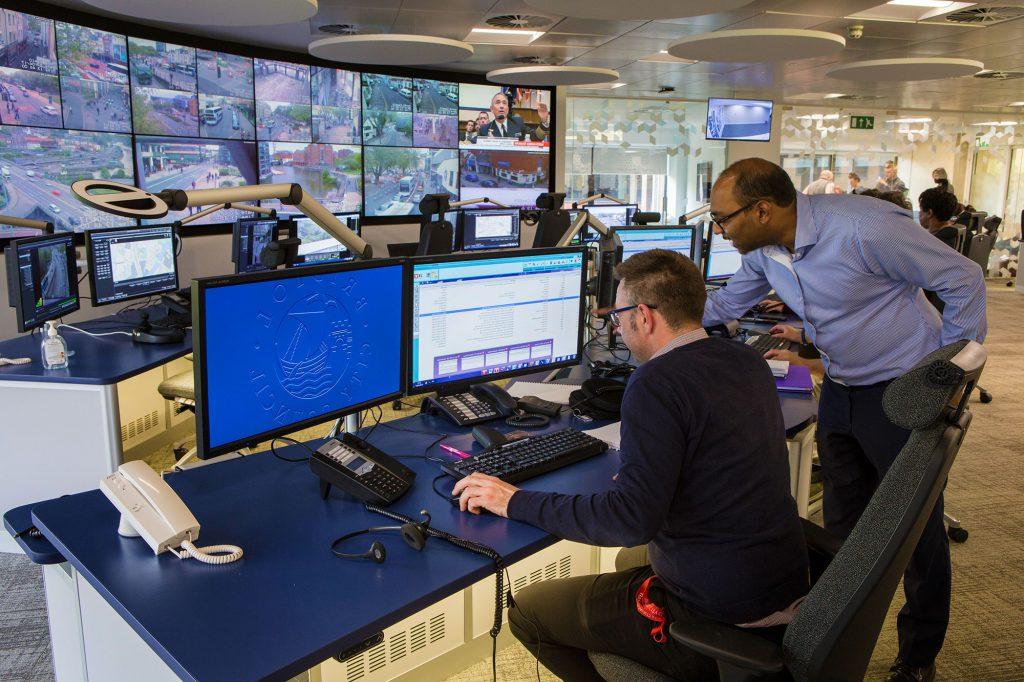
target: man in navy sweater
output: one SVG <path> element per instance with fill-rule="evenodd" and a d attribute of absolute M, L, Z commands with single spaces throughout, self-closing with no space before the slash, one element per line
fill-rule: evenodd
<path fill-rule="evenodd" d="M 526 491 L 478 473 L 458 481 L 454 489 L 463 510 L 478 513 L 484 510 L 534 525 L 562 538 L 601 546 L 647 546 L 650 564 L 619 572 L 542 582 L 520 591 L 509 613 L 510 630 L 554 673 L 566 680 L 601 680 L 586 654 L 590 649 L 625 656 L 680 679 L 717 679 L 715 663 L 669 639 L 661 644 L 652 639 L 653 622 L 637 612 L 636 592 L 654 575 L 658 603 L 666 609 L 670 623 L 697 615 L 756 629 L 776 640 L 809 588 L 808 559 L 795 503 L 790 495 L 788 461 L 783 420 L 772 374 L 758 352 L 737 342 L 708 337 L 701 324 L 706 295 L 702 279 L 692 261 L 671 251 L 653 250 L 634 255 L 618 268 L 619 284 L 612 320 L 635 357 L 643 363 L 631 376 L 622 404 L 620 470 L 610 491 L 586 495 Z"/>

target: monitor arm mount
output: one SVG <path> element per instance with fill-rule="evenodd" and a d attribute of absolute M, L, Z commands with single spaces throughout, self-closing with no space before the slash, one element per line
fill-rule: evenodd
<path fill-rule="evenodd" d="M 295 206 L 316 224 L 350 250 L 358 259 L 372 259 L 372 247 L 364 240 L 340 221 L 298 184 L 279 183 L 262 185 L 244 185 L 225 188 L 188 190 L 170 189 L 154 194 L 126 184 L 105 180 L 86 179 L 73 183 L 72 190 L 78 199 L 93 208 L 120 216 L 151 219 L 164 217 L 170 211 L 179 211 L 189 207 L 206 206 L 219 210 L 238 202 L 265 200 L 280 200 L 282 204 Z M 246 205 L 244 210 L 254 210 L 251 206 Z"/>
<path fill-rule="evenodd" d="M 421 215 L 421 229 L 434 220 L 432 216 L 437 215 L 439 219 L 452 209 L 456 209 L 464 206 L 487 203 L 502 208 L 510 208 L 508 206 L 488 197 L 469 199 L 451 202 L 448 194 L 440 193 L 426 195 L 420 200 L 419 207 Z"/>
<path fill-rule="evenodd" d="M 54 233 L 54 224 L 50 222 L 10 216 L 0 215 L 0 225 L 9 225 L 15 227 L 21 227 L 40 230 L 44 234 L 50 234 Z"/>
<path fill-rule="evenodd" d="M 679 217 L 677 224 L 684 225 L 695 218 L 704 216 L 710 212 L 710 204 L 706 204 Z"/>
<path fill-rule="evenodd" d="M 270 209 L 250 204 L 227 203 L 211 206 L 174 222 L 175 228 L 186 225 L 199 219 L 226 209 L 249 211 L 267 216 L 270 218 L 277 218 L 277 213 L 276 209 Z"/>

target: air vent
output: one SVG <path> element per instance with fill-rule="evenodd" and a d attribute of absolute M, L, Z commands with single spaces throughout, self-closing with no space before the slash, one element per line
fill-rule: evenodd
<path fill-rule="evenodd" d="M 833 97 L 829 98 L 830 100 L 853 101 L 861 101 L 878 99 L 880 96 L 868 95 L 845 94 L 838 97 Z"/>
<path fill-rule="evenodd" d="M 512 63 L 534 65 L 545 65 L 554 66 L 561 65 L 564 63 L 561 59 L 536 56 L 519 56 L 512 59 Z"/>
<path fill-rule="evenodd" d="M 537 15 L 515 14 L 506 14 L 491 17 L 485 20 L 486 25 L 496 28 L 517 29 L 527 29 L 534 30 L 544 28 L 553 23 L 553 19 L 548 17 Z"/>
<path fill-rule="evenodd" d="M 945 21 L 951 23 L 987 26 L 1019 18 L 1024 16 L 1024 8 L 1020 7 L 992 6 L 984 6 L 980 7 L 974 7 L 950 13 L 944 17 Z"/>
<path fill-rule="evenodd" d="M 356 26 L 349 24 L 326 24 L 319 27 L 318 31 L 325 33 L 344 36 L 357 34 L 358 32 Z"/>
<path fill-rule="evenodd" d="M 1024 72 L 1010 71 L 1004 71 L 984 70 L 973 75 L 974 78 L 997 80 L 1010 80 L 1024 78 Z"/>

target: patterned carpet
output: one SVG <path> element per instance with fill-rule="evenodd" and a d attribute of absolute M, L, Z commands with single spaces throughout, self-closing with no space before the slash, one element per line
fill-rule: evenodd
<path fill-rule="evenodd" d="M 989 334 L 986 344 L 990 357 L 983 383 L 996 399 L 985 406 L 973 399 L 974 423 L 953 469 L 946 495 L 947 511 L 959 518 L 971 534 L 965 545 L 952 544 L 954 587 L 951 624 L 938 664 L 938 680 L 1024 680 L 1024 619 L 1021 614 L 1024 601 L 1024 465 L 1020 406 L 1024 404 L 1024 297 L 996 282 L 989 285 Z M 0 554 L 0 680 L 48 680 L 53 678 L 40 570 L 20 556 Z M 900 589 L 878 643 L 867 679 L 882 680 L 896 650 L 895 613 L 903 603 Z M 534 660 L 517 644 L 498 653 L 498 679 L 518 682 L 535 679 Z M 490 680 L 491 664 L 487 659 L 448 680 L 462 682 Z M 157 466 L 170 464 L 170 454 L 161 450 L 146 459 Z M 556 679 L 543 670 L 542 679 Z"/>

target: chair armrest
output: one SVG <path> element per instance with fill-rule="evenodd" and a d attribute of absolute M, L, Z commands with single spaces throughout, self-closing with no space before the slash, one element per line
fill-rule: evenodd
<path fill-rule="evenodd" d="M 739 628 L 709 620 L 695 620 L 684 622 L 673 622 L 670 627 L 670 634 L 678 642 L 699 653 L 715 659 L 719 664 L 765 674 L 777 673 L 785 669 L 782 648 L 773 642 Z"/>
<path fill-rule="evenodd" d="M 801 522 L 805 540 L 808 549 L 825 556 L 830 559 L 835 556 L 842 544 L 841 540 L 828 531 L 807 519 L 801 518 Z"/>

